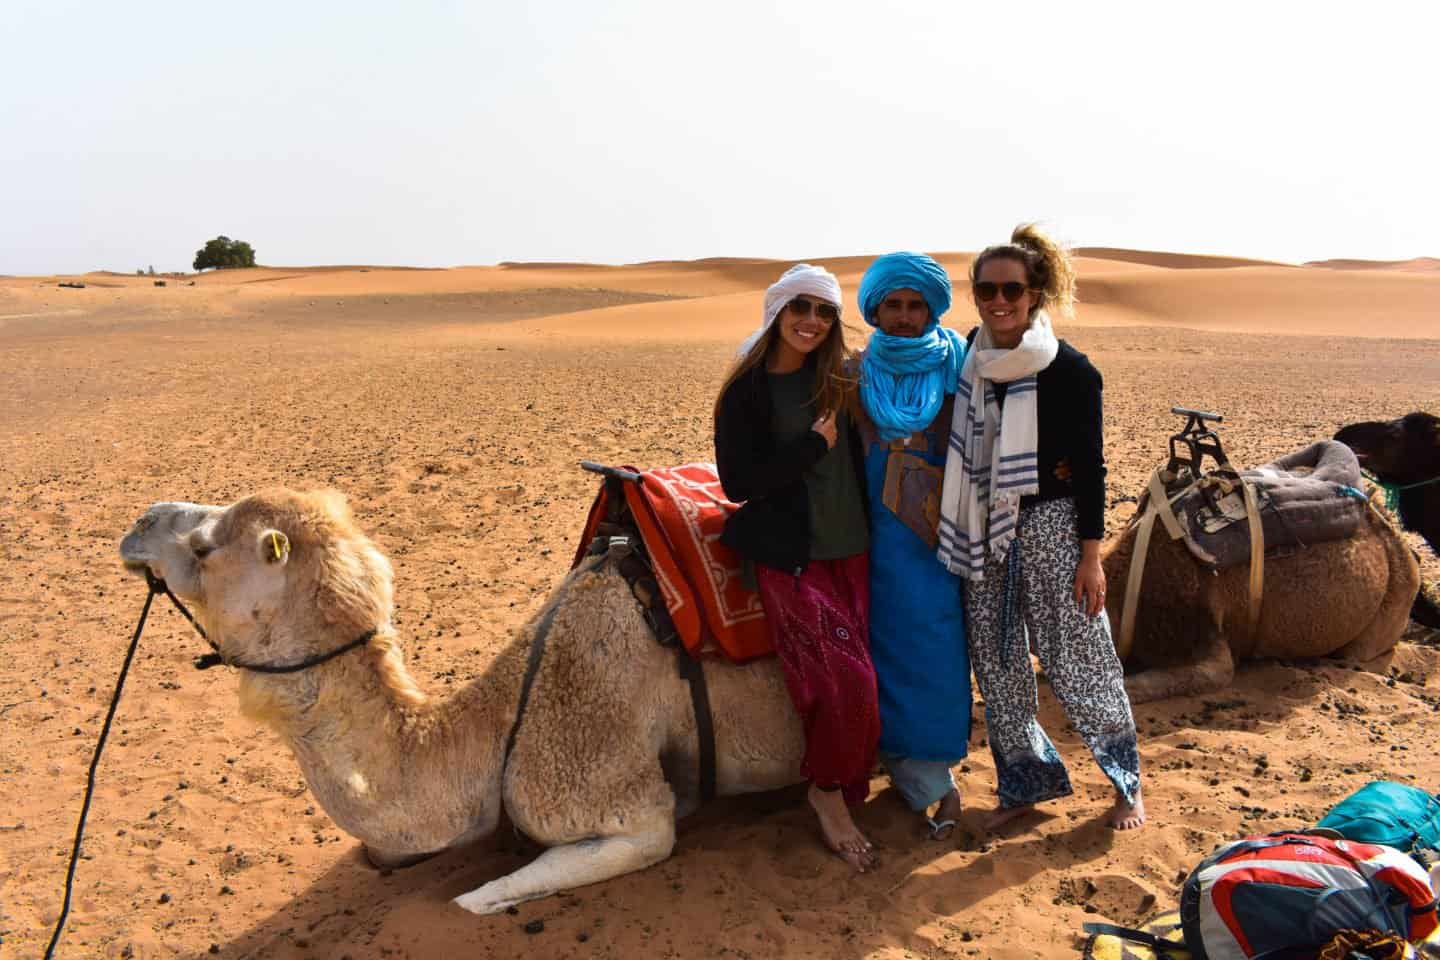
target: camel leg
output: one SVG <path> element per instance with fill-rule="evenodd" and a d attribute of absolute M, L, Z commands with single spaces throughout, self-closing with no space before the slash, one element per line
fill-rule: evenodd
<path fill-rule="evenodd" d="M 1211 692 L 1228 688 L 1234 677 L 1234 659 L 1228 645 L 1218 630 L 1212 628 L 1208 639 L 1197 660 L 1178 666 L 1144 671 L 1127 677 L 1125 683 L 1132 705 L 1162 699 Z"/>
<path fill-rule="evenodd" d="M 611 878 L 648 867 L 668 857 L 674 847 L 675 833 L 673 820 L 667 818 L 643 832 L 587 839 L 550 848 L 525 867 L 454 899 L 454 903 L 470 912 L 483 915 L 496 913 L 516 904 Z"/>

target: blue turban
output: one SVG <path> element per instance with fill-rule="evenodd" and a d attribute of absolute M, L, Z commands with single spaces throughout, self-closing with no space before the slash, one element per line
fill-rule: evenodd
<path fill-rule="evenodd" d="M 920 293 L 929 307 L 930 319 L 929 329 L 935 326 L 951 305 L 951 282 L 944 268 L 932 258 L 922 253 L 898 252 L 878 257 L 865 272 L 859 288 L 859 301 L 864 319 L 872 325 L 876 325 L 875 315 L 880 303 L 889 293 L 899 289 L 913 289 Z"/>
<path fill-rule="evenodd" d="M 884 442 L 908 436 L 931 425 L 947 394 L 954 394 L 967 345 L 954 331 L 937 325 L 951 303 L 951 285 L 947 273 L 934 259 L 922 253 L 900 252 L 881 256 L 866 270 L 859 287 L 859 302 L 866 321 L 875 326 L 878 306 L 889 293 L 902 288 L 919 291 L 929 307 L 929 324 L 918 337 L 894 337 L 878 329 L 872 334 L 862 359 L 860 392 L 862 404 Z"/>

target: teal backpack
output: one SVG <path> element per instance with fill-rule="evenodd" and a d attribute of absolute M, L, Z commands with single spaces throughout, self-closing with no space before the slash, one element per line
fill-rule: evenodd
<path fill-rule="evenodd" d="M 1416 787 L 1389 781 L 1374 781 L 1363 787 L 1336 805 L 1316 826 L 1336 831 L 1344 838 L 1354 841 L 1380 844 L 1416 855 L 1440 852 L 1440 800 Z"/>

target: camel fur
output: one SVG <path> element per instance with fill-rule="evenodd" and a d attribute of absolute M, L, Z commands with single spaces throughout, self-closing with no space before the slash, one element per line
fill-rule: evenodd
<path fill-rule="evenodd" d="M 393 574 L 389 562 L 356 526 L 341 494 L 272 489 L 222 507 L 182 503 L 155 503 L 121 541 L 122 560 L 136 574 L 148 569 L 190 606 L 220 653 L 229 663 L 290 664 L 336 649 L 374 628 L 370 643 L 301 672 L 277 675 L 240 670 L 239 695 L 243 712 L 274 730 L 293 753 L 316 799 L 341 829 L 359 839 L 376 865 L 404 865 L 491 834 L 504 811 L 516 827 L 547 848 L 534 862 L 455 899 L 458 906 L 482 914 L 650 866 L 668 857 L 675 842 L 675 820 L 698 807 L 697 732 L 688 688 L 676 669 L 675 653 L 656 644 L 626 583 L 602 557 L 573 570 L 481 676 L 443 701 L 431 698 L 407 671 L 402 640 L 391 623 Z M 717 792 L 722 795 L 773 789 L 799 782 L 804 739 L 776 660 L 741 666 L 711 661 L 704 664 L 715 725 Z M 523 673 L 539 624 L 553 606 L 554 617 L 512 753 L 503 755 L 519 704 Z"/>
<path fill-rule="evenodd" d="M 1151 539 L 1137 608 L 1133 647 L 1125 662 L 1127 688 L 1134 703 L 1221 690 L 1232 683 L 1236 662 L 1249 657 L 1333 657 L 1369 662 L 1389 652 L 1403 633 L 1420 580 L 1417 560 L 1394 527 L 1374 510 L 1367 510 L 1359 530 L 1352 538 L 1321 543 L 1267 559 L 1259 623 L 1253 637 L 1248 627 L 1249 567 L 1245 564 L 1213 572 L 1196 561 L 1182 541 L 1172 540 L 1160 529 Z M 1112 586 L 1106 605 L 1111 624 L 1119 636 L 1127 578 L 1137 532 L 1133 522 L 1109 547 L 1101 562 L 1108 582 Z"/>

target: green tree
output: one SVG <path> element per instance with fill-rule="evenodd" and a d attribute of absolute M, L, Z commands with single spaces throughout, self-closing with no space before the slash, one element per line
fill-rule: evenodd
<path fill-rule="evenodd" d="M 192 268 L 198 271 L 210 268 L 220 269 L 255 266 L 255 253 L 250 244 L 221 235 L 207 242 L 204 247 L 197 251 Z"/>

